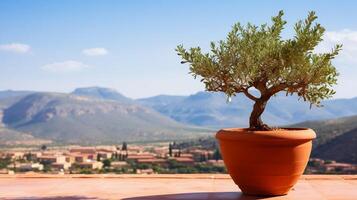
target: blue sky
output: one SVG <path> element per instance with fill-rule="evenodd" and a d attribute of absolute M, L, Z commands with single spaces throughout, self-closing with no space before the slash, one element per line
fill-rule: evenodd
<path fill-rule="evenodd" d="M 160 94 L 171 94 L 184 95 L 203 90 L 203 85 L 188 74 L 188 65 L 182 65 L 174 50 L 178 44 L 183 44 L 187 47 L 200 45 L 204 48 L 212 41 L 222 40 L 235 22 L 262 24 L 266 22 L 281 9 L 285 11 L 285 18 L 288 22 L 284 34 L 286 38 L 293 34 L 292 26 L 297 20 L 305 17 L 310 10 L 316 11 L 320 22 L 327 30 L 324 43 L 318 49 L 322 51 L 328 50 L 336 43 L 344 43 L 343 51 L 335 63 L 341 75 L 335 98 L 347 98 L 357 96 L 357 67 L 357 3 L 353 1 L 224 1 L 163 1 L 155 0 L 99 1 L 84 0 L 68 1 L 9 1 L 1 0 L 0 7 L 0 90 L 6 89 L 69 92 L 77 87 L 92 86 L 96 85 L 113 88 L 132 98 L 145 97 Z"/>

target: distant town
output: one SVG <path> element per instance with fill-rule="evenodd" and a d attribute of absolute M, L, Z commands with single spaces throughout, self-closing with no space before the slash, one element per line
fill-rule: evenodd
<path fill-rule="evenodd" d="M 225 173 L 225 169 L 224 164 L 218 151 L 196 148 L 182 148 L 174 142 L 162 146 L 140 145 L 129 145 L 125 142 L 118 146 L 107 146 L 85 147 L 76 146 L 56 148 L 48 148 L 45 144 L 37 150 L 32 149 L 22 150 L 10 150 L 2 151 L 0 163 L 1 173 L 9 173 L 7 174 L 18 173 L 35 172 L 42 173 L 65 173 L 82 174 L 105 173 L 129 173 L 142 174 L 165 173 Z"/>
<path fill-rule="evenodd" d="M 71 174 L 94 174 L 103 173 L 126 174 L 148 174 L 195 173 L 226 173 L 226 169 L 216 144 L 209 144 L 203 147 L 195 143 L 185 142 L 179 143 L 171 142 L 152 145 L 148 144 L 138 145 L 124 142 L 117 146 L 95 146 L 85 147 L 81 146 L 47 147 L 45 144 L 37 148 L 19 149 L 8 149 L 0 151 L 0 173 L 5 174 L 32 173 Z M 324 160 L 315 158 L 311 158 L 305 173 L 308 174 L 357 174 L 357 165 L 345 163 L 340 163 L 330 160 Z M 207 141 L 202 141 L 202 143 L 207 143 Z"/>

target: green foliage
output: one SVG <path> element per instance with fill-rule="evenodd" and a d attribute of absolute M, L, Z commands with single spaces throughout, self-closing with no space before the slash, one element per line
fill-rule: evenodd
<path fill-rule="evenodd" d="M 125 142 L 123 142 L 122 146 L 122 150 L 125 151 L 127 151 L 127 143 Z"/>
<path fill-rule="evenodd" d="M 203 163 L 193 165 L 193 166 L 180 163 L 174 160 L 169 160 L 168 163 L 168 170 L 164 171 L 158 171 L 156 172 L 163 173 L 184 173 L 186 174 L 191 173 L 226 173 L 226 171 L 225 167 L 208 165 Z"/>
<path fill-rule="evenodd" d="M 52 166 L 50 165 L 54 162 L 48 160 L 44 160 L 39 163 L 45 166 Z"/>
<path fill-rule="evenodd" d="M 112 166 L 111 165 L 111 160 L 107 159 L 106 159 L 102 161 L 104 169 L 105 168 Z"/>
<path fill-rule="evenodd" d="M 217 149 L 219 145 L 218 144 L 216 140 L 211 138 L 212 137 L 202 137 L 204 138 L 200 138 L 192 140 L 185 141 L 178 144 L 176 145 L 180 148 L 183 149 L 187 149 L 193 147 L 199 148 L 207 150 Z"/>
<path fill-rule="evenodd" d="M 93 174 L 93 171 L 90 169 L 82 168 L 84 169 L 80 169 L 79 174 Z"/>
<path fill-rule="evenodd" d="M 222 159 L 221 153 L 220 152 L 218 148 L 216 148 L 214 152 L 213 157 L 214 160 L 218 160 Z"/>
<path fill-rule="evenodd" d="M 47 150 L 47 146 L 46 145 L 42 145 L 41 148 L 42 152 L 43 151 Z"/>
<path fill-rule="evenodd" d="M 169 156 L 172 157 L 172 145 L 173 144 L 169 143 Z"/>
<path fill-rule="evenodd" d="M 334 162 L 331 160 L 325 160 L 325 164 L 330 164 Z"/>
<path fill-rule="evenodd" d="M 5 158 L 0 158 L 0 169 L 8 168 L 6 167 L 11 164 L 11 158 L 9 157 L 3 157 Z"/>
<path fill-rule="evenodd" d="M 43 172 L 51 172 L 52 170 L 50 165 L 44 164 Z"/>
<path fill-rule="evenodd" d="M 100 173 L 105 174 L 109 173 L 122 174 L 126 174 L 133 173 L 133 172 L 130 168 L 126 167 L 121 167 L 119 168 L 103 168 L 100 170 L 97 171 Z M 97 170 L 93 170 L 91 171 L 95 171 Z"/>
<path fill-rule="evenodd" d="M 152 168 L 152 165 L 150 164 L 144 164 L 138 163 L 136 166 L 137 169 L 148 169 Z"/>
<path fill-rule="evenodd" d="M 221 166 L 215 166 L 203 164 L 197 164 L 196 166 L 195 164 L 195 169 L 201 173 L 226 173 L 226 171 L 225 167 Z"/>
<path fill-rule="evenodd" d="M 338 74 L 335 68 L 331 62 L 338 54 L 341 49 L 342 45 L 336 45 L 334 49 L 329 53 L 315 53 L 314 49 L 322 40 L 325 29 L 319 24 L 314 22 L 317 18 L 314 12 L 310 12 L 305 20 L 298 21 L 294 26 L 295 36 L 290 39 L 282 39 L 281 34 L 286 23 L 283 19 L 283 11 L 280 11 L 278 15 L 272 18 L 272 25 L 264 24 L 260 26 L 256 26 L 249 23 L 246 26 L 236 23 L 228 34 L 226 40 L 222 40 L 217 43 L 211 41 L 211 49 L 209 53 L 203 53 L 200 47 L 191 48 L 187 50 L 180 44 L 176 50 L 182 59 L 182 63 L 189 63 L 191 73 L 195 78 L 200 77 L 205 86 L 207 91 L 223 92 L 229 97 L 236 95 L 238 93 L 243 93 L 249 98 L 255 101 L 262 99 L 266 101 L 272 96 L 281 91 L 291 94 L 296 94 L 305 100 L 315 105 L 319 105 L 322 99 L 330 98 L 335 92 L 331 87 L 336 83 Z M 260 93 L 260 97 L 256 97 L 248 91 L 252 88 L 257 89 Z"/>
<path fill-rule="evenodd" d="M 26 160 L 27 161 L 33 161 L 34 159 L 31 153 L 32 152 L 28 152 L 28 153 L 24 155 L 24 157 Z"/>

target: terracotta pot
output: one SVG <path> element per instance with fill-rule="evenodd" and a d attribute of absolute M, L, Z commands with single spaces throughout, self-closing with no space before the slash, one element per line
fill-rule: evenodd
<path fill-rule="evenodd" d="M 219 142 L 223 159 L 229 173 L 233 180 L 237 184 L 244 194 L 253 195 L 286 195 L 303 173 L 308 162 L 312 146 L 312 140 L 317 136 L 313 130 L 304 128 L 295 128 L 267 131 L 254 131 L 247 129 L 234 128 L 221 130 L 215 135 Z"/>

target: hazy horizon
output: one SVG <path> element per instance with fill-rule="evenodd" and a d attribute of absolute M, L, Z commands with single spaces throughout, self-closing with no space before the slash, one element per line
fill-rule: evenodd
<path fill-rule="evenodd" d="M 115 88 L 110 87 L 106 87 L 98 85 L 88 85 L 90 86 L 76 87 L 67 91 L 63 91 L 43 90 L 21 90 L 8 89 L 0 90 L 0 92 L 5 91 L 21 91 L 40 92 L 48 92 L 70 94 L 68 93 L 74 92 L 75 89 L 84 88 L 96 88 L 94 87 L 100 88 L 113 89 L 117 92 L 125 96 L 134 100 L 150 98 L 152 97 L 164 95 L 171 96 L 188 96 L 196 94 L 200 92 L 206 92 L 203 87 L 202 90 L 199 90 L 191 93 L 183 94 L 179 94 L 161 93 L 147 96 L 139 97 L 135 98 L 127 95 L 119 90 Z M 357 98 L 357 96 L 353 96 L 351 97 L 333 97 L 329 99 L 324 99 L 326 100 L 345 99 L 352 99 Z M 284 92 L 278 93 L 281 94 L 285 95 Z M 209 91 L 207 92 L 214 93 L 218 93 Z M 243 98 L 247 98 L 245 97 L 243 96 Z M 223 102 L 221 103 L 225 103 L 227 102 Z M 302 102 L 298 102 L 296 103 L 300 103 Z M 292 95 L 295 96 L 295 95 L 296 94 Z"/>

